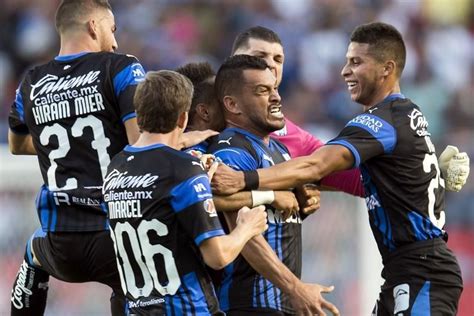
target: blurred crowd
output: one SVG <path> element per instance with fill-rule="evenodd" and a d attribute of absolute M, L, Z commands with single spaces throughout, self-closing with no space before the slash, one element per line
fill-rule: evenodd
<path fill-rule="evenodd" d="M 279 33 L 285 48 L 285 64 L 283 80 L 280 90 L 283 99 L 284 113 L 323 140 L 329 140 L 355 114 L 361 111 L 361 107 L 351 102 L 346 86 L 340 75 L 350 34 L 355 25 L 377 20 L 395 25 L 403 34 L 407 47 L 407 63 L 401 83 L 402 92 L 420 106 L 428 120 L 432 139 L 439 152 L 447 144 L 454 144 L 474 158 L 474 0 L 193 0 L 110 0 L 114 10 L 117 26 L 118 52 L 136 55 L 147 70 L 172 69 L 192 61 L 208 61 L 216 68 L 229 55 L 235 34 L 251 26 L 260 25 L 268 27 Z M 25 70 L 34 65 L 48 60 L 57 55 L 59 46 L 58 39 L 54 26 L 54 16 L 59 0 L 2 0 L 0 13 L 0 143 L 6 143 L 8 126 L 7 118 L 15 90 Z M 474 183 L 472 174 L 462 193 L 447 193 L 447 230 L 460 237 L 462 249 L 474 243 Z M 463 262 L 464 277 L 474 283 L 474 263 Z M 472 248 L 466 258 L 474 258 Z"/>

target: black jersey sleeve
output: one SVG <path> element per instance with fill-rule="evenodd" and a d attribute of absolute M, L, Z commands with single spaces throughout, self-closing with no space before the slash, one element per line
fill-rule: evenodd
<path fill-rule="evenodd" d="M 116 65 L 113 65 L 113 69 L 117 69 L 113 76 L 113 80 L 114 92 L 117 99 L 121 118 L 123 122 L 136 116 L 133 104 L 133 99 L 136 87 L 140 82 L 144 80 L 145 74 L 145 70 L 136 57 L 129 55 L 117 55 L 121 57 L 115 61 Z"/>
<path fill-rule="evenodd" d="M 23 83 L 20 84 L 15 93 L 15 98 L 11 106 L 10 112 L 8 117 L 10 130 L 17 134 L 28 134 L 29 130 L 26 124 L 25 119 L 25 114 L 23 100 L 22 91 L 22 87 Z"/>
<path fill-rule="evenodd" d="M 388 122 L 379 116 L 367 113 L 363 113 L 348 122 L 344 128 L 336 138 L 326 143 L 329 145 L 342 145 L 350 150 L 354 157 L 354 167 L 358 167 L 362 163 L 376 156 L 392 153 L 397 143 L 397 136 L 396 129 Z"/>
<path fill-rule="evenodd" d="M 187 174 L 187 177 L 183 179 L 175 186 L 171 189 L 171 205 L 174 211 L 177 215 L 178 220 L 186 233 L 190 235 L 198 247 L 206 239 L 225 234 L 219 221 L 215 207 L 212 198 L 212 194 L 208 176 L 203 170 L 200 162 L 197 159 L 191 158 L 182 164 L 178 174 Z"/>

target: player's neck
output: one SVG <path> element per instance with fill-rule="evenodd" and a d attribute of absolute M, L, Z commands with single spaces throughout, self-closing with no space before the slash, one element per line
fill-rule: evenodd
<path fill-rule="evenodd" d="M 393 94 L 400 94 L 401 92 L 400 87 L 398 81 L 397 82 L 390 86 L 384 89 L 381 89 L 380 91 L 375 98 L 373 98 L 371 102 L 368 104 L 364 104 L 364 111 L 366 111 L 376 105 L 380 103 L 388 97 Z"/>
<path fill-rule="evenodd" d="M 59 56 L 77 54 L 83 52 L 96 52 L 100 51 L 100 50 L 96 42 L 86 35 L 82 34 L 77 34 L 71 33 L 73 34 L 69 34 L 61 36 L 61 44 L 60 49 Z"/>
<path fill-rule="evenodd" d="M 160 143 L 173 148 L 179 150 L 179 138 L 183 131 L 176 129 L 168 133 L 156 133 L 142 132 L 139 137 L 136 143 L 133 144 L 134 147 L 143 147 L 155 144 Z"/>

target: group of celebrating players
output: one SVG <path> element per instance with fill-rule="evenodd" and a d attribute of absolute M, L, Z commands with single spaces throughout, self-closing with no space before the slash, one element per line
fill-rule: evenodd
<path fill-rule="evenodd" d="M 320 189 L 330 188 L 365 198 L 372 230 L 383 260 L 385 281 L 372 315 L 455 315 L 462 290 L 462 279 L 458 262 L 446 244 L 444 190 L 459 191 L 469 175 L 469 157 L 450 145 L 437 160 L 427 123 L 419 107 L 401 93 L 399 83 L 407 52 L 401 35 L 393 26 L 378 22 L 360 25 L 352 32 L 342 73 L 352 100 L 362 105 L 364 112 L 349 121 L 336 138 L 325 144 L 284 117 L 278 91 L 285 57 L 282 42 L 274 31 L 256 25 L 237 35 L 231 55 L 215 73 L 208 63 L 190 63 L 176 70 L 145 71 L 135 56 L 114 53 L 118 46 L 114 34 L 117 26 L 108 0 L 63 0 L 57 10 L 55 23 L 61 39 L 60 53 L 52 61 L 29 70 L 20 84 L 9 117 L 9 143 L 12 153 L 37 155 L 44 182 L 35 202 L 41 226 L 27 243 L 24 259 L 12 288 L 11 315 L 44 315 L 49 276 L 69 282 L 97 281 L 112 287 L 111 314 L 119 315 L 325 315 L 325 309 L 338 316 L 339 310 L 321 296 L 334 288 L 301 282 L 302 248 L 302 221 L 320 207 Z"/>

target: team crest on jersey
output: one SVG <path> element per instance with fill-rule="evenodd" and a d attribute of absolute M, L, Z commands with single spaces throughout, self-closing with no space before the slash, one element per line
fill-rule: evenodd
<path fill-rule="evenodd" d="M 428 136 L 430 136 L 430 134 L 427 130 L 428 126 L 428 122 L 422 113 L 422 112 L 417 109 L 413 109 L 411 113 L 407 116 L 410 118 L 410 126 L 412 130 L 414 130 L 417 135 L 421 137 Z"/>
<path fill-rule="evenodd" d="M 217 215 L 217 214 L 214 203 L 212 199 L 207 199 L 203 202 L 204 208 L 204 209 L 209 215 L 209 217 L 216 217 Z"/>

